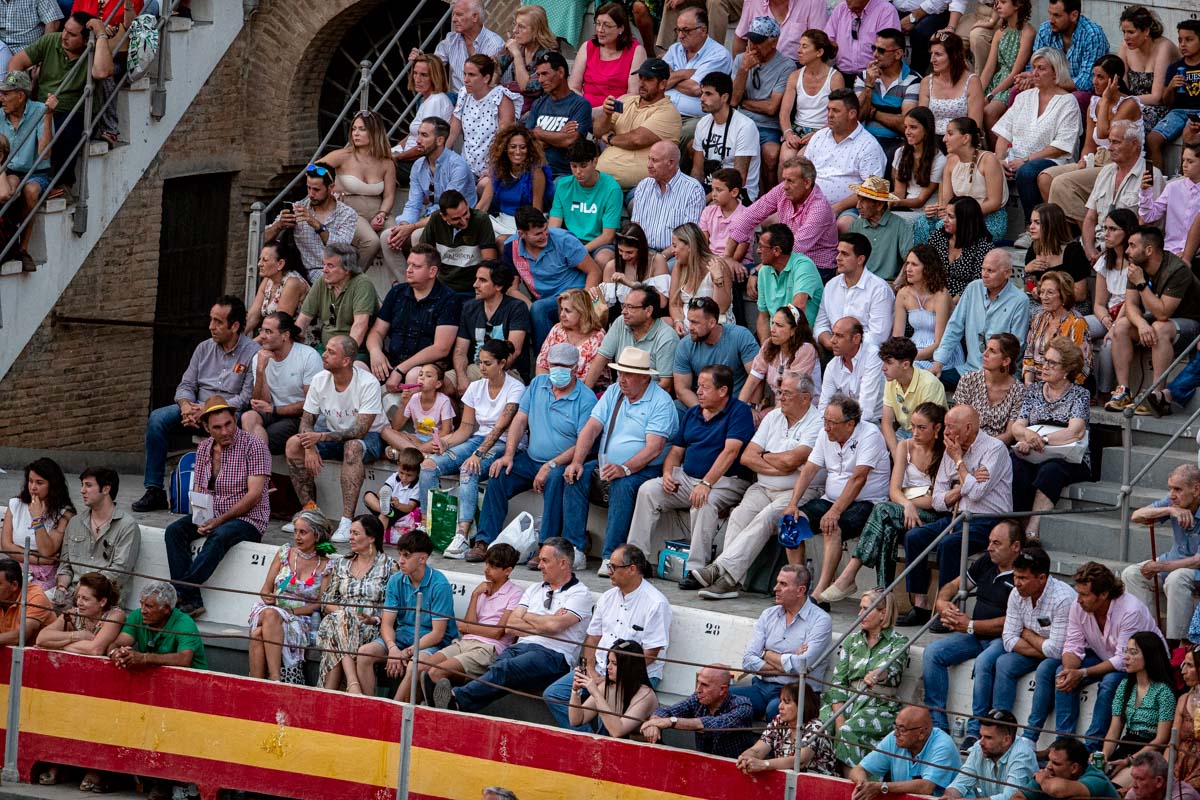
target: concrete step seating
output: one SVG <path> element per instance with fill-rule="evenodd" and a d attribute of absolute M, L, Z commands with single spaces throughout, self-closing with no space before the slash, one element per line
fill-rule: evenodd
<path fill-rule="evenodd" d="M 246 674 L 247 620 L 277 549 L 272 545 L 241 543 L 229 552 L 209 581 L 210 586 L 234 589 L 239 593 L 209 589 L 202 590 L 207 612 L 198 621 L 211 668 L 238 674 Z M 745 647 L 752 635 L 755 618 L 674 604 L 669 659 L 697 664 L 725 663 L 739 669 Z M 140 575 L 169 576 L 162 529 L 143 526 L 141 551 L 135 570 Z M 667 662 L 658 694 L 663 703 L 673 702 L 693 692 L 696 666 Z M 480 575 L 454 570 L 455 564 L 435 556 L 431 563 L 446 574 L 453 587 L 456 615 L 462 617 Z M 968 662 L 951 670 L 948 706 L 953 712 L 970 713 L 973 666 Z M 912 646 L 909 665 L 900 688 L 900 698 L 919 702 L 924 694 L 921 686 L 922 656 L 932 637 Z M 543 705 L 513 696 L 493 706 L 493 713 L 510 715 L 520 719 L 550 723 L 549 715 Z M 1019 693 L 1015 712 L 1022 721 L 1028 716 L 1034 683 L 1030 674 Z M 139 594 L 148 579 L 137 576 L 123 601 L 126 607 L 136 607 Z M 1081 718 L 1084 728 L 1090 717 L 1095 693 L 1085 690 Z M 527 572 L 513 577 L 520 586 L 528 585 Z M 845 627 L 835 625 L 835 636 Z M 910 637 L 916 629 L 905 629 Z"/>

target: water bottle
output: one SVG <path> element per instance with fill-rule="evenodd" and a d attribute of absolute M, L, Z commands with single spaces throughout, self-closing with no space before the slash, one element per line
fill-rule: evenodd
<path fill-rule="evenodd" d="M 308 636 L 310 646 L 315 646 L 317 642 L 317 633 L 320 625 L 321 617 L 319 611 L 314 611 L 309 615 L 310 625 Z"/>
<path fill-rule="evenodd" d="M 957 740 L 961 741 L 965 734 L 965 721 L 961 716 L 955 719 L 953 726 L 953 737 Z"/>
<path fill-rule="evenodd" d="M 1177 69 L 1177 73 L 1182 79 L 1185 75 L 1185 67 L 1181 65 Z M 1186 84 L 1179 86 L 1176 90 L 1176 92 L 1181 95 L 1186 93 Z"/>
<path fill-rule="evenodd" d="M 390 486 L 385 483 L 381 488 L 379 492 L 379 497 L 380 513 L 390 518 L 392 515 L 392 509 L 391 505 L 392 497 L 392 491 Z"/>

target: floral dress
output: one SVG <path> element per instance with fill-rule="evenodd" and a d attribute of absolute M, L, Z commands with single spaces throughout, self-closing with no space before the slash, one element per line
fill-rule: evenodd
<path fill-rule="evenodd" d="M 1154 88 L 1154 71 L 1142 72 L 1130 70 L 1126 76 L 1130 95 L 1137 96 L 1151 93 Z M 1142 104 L 1142 119 L 1145 131 L 1151 131 L 1166 115 L 1170 109 L 1165 104 Z M 1168 79 L 1173 76 L 1167 75 Z"/>
<path fill-rule="evenodd" d="M 1200 780 L 1200 700 L 1197 689 L 1192 689 L 1186 696 L 1183 718 L 1184 721 L 1179 731 L 1178 750 L 1175 768 L 1175 777 L 1177 781 L 1190 783 L 1194 785 Z M 1189 635 L 1189 640 L 1196 641 L 1196 621 L 1194 618 Z"/>
<path fill-rule="evenodd" d="M 330 568 L 330 581 L 322 603 L 343 606 L 322 619 L 317 636 L 317 642 L 322 651 L 319 675 L 321 685 L 330 670 L 338 665 L 343 655 L 355 653 L 361 645 L 374 639 L 380 633 L 378 624 L 365 624 L 357 618 L 360 613 L 379 617 L 384 599 L 387 581 L 397 568 L 395 562 L 384 553 L 378 553 L 367 572 L 361 577 L 355 577 L 351 572 L 353 558 L 349 556 L 332 560 Z"/>
<path fill-rule="evenodd" d="M 834 715 L 832 707 L 835 702 L 845 704 L 841 712 L 845 724 L 838 727 L 834 749 L 837 759 L 844 764 L 858 764 L 867 753 L 866 746 L 874 746 L 890 732 L 901 706 L 897 700 L 863 696 L 856 692 L 867 691 L 880 695 L 894 695 L 908 662 L 907 639 L 893 628 L 883 629 L 873 649 L 868 645 L 866 633 L 860 631 L 848 637 L 844 643 L 829 686 L 824 693 L 820 719 L 824 722 Z M 884 679 L 868 690 L 863 681 L 867 675 L 887 664 Z"/>
<path fill-rule="evenodd" d="M 320 588 L 324 577 L 330 570 L 330 561 L 316 552 L 311 556 L 305 556 L 286 543 L 279 550 L 280 568 L 275 579 L 273 589 L 276 599 L 275 604 L 268 604 L 260 600 L 252 607 L 249 617 L 249 626 L 252 631 L 260 622 L 262 616 L 267 613 L 276 613 L 281 619 L 283 631 L 283 641 L 281 677 L 285 683 L 304 683 L 303 672 L 304 649 L 308 642 L 312 625 L 310 616 L 298 616 L 292 612 L 301 606 L 315 604 L 319 599 Z M 292 566 L 292 555 L 294 551 L 298 564 L 306 560 L 317 559 L 316 570 L 305 579 L 300 579 Z"/>
<path fill-rule="evenodd" d="M 606 332 L 601 328 L 596 328 L 582 344 L 578 345 L 579 357 L 577 364 L 577 374 L 581 376 L 586 375 L 592 361 L 598 353 Z M 543 370 L 549 370 L 549 351 L 555 345 L 561 343 L 571 343 L 566 330 L 562 328 L 561 324 L 556 323 L 552 328 L 539 353 L 536 363 L 536 369 Z"/>
<path fill-rule="evenodd" d="M 459 120 L 462 127 L 463 139 L 462 155 L 477 178 L 487 173 L 489 168 L 488 154 L 499 127 L 499 108 L 504 97 L 510 97 L 514 106 L 514 119 L 520 120 L 524 100 L 522 96 L 502 86 L 497 86 L 481 99 L 477 99 L 465 90 L 460 93 L 453 113 Z"/>
<path fill-rule="evenodd" d="M 1083 356 L 1084 365 L 1082 373 L 1076 376 L 1076 383 L 1082 384 L 1091 370 L 1091 339 L 1088 333 L 1087 322 L 1073 310 L 1067 310 L 1062 319 L 1058 320 L 1043 309 L 1032 318 L 1026 340 L 1023 372 L 1033 370 L 1035 380 L 1045 359 L 1045 351 L 1056 337 L 1061 336 L 1068 338 L 1078 346 Z"/>
<path fill-rule="evenodd" d="M 1010 73 L 1020 50 L 1021 33 L 1019 29 L 1013 28 L 1006 28 L 1000 39 L 997 50 L 997 62 L 996 71 L 985 90 L 985 94 L 991 93 Z M 1003 104 L 1007 105 L 1011 90 L 1010 88 L 996 94 L 994 100 Z"/>
<path fill-rule="evenodd" d="M 820 719 L 810 719 L 803 726 L 804 733 L 801 739 L 801 746 L 813 748 L 813 756 L 807 767 L 806 772 L 841 777 L 833 747 L 833 742 L 829 735 L 820 733 L 822 723 Z M 794 756 L 794 739 L 791 731 L 786 730 L 777 715 L 760 738 L 771 746 L 769 758 Z"/>

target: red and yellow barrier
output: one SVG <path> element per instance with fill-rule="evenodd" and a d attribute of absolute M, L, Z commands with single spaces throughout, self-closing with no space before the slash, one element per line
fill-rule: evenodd
<path fill-rule="evenodd" d="M 33 649 L 26 651 L 21 704 L 19 771 L 27 781 L 36 762 L 56 763 L 196 783 L 205 799 L 215 798 L 218 789 L 235 789 L 301 799 L 394 798 L 397 783 L 402 707 L 394 702 L 207 672 L 168 668 L 133 673 L 117 669 L 104 659 Z M 684 800 L 688 798 L 782 798 L 786 781 L 782 772 L 745 777 L 728 761 L 690 752 L 601 737 L 590 737 L 525 723 L 419 708 L 415 717 L 410 787 L 413 797 L 475 800 L 486 785 L 508 785 L 524 800 L 595 798 L 607 800 Z M 845 782 L 805 776 L 801 796 L 815 800 L 846 800 L 850 793 Z M 0 651 L 0 689 L 6 703 L 11 650 Z"/>

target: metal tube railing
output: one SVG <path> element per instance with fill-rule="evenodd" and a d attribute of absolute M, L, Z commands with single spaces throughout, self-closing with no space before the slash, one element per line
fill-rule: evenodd
<path fill-rule="evenodd" d="M 18 632 L 18 646 L 12 651 L 4 753 L 4 764 L 0 777 L 5 783 L 17 784 L 20 780 L 20 774 L 18 765 L 19 751 L 21 692 L 23 673 L 23 661 L 26 645 L 26 635 L 30 557 L 30 542 L 26 536 L 23 547 L 22 575 L 23 579 L 20 600 Z"/>

